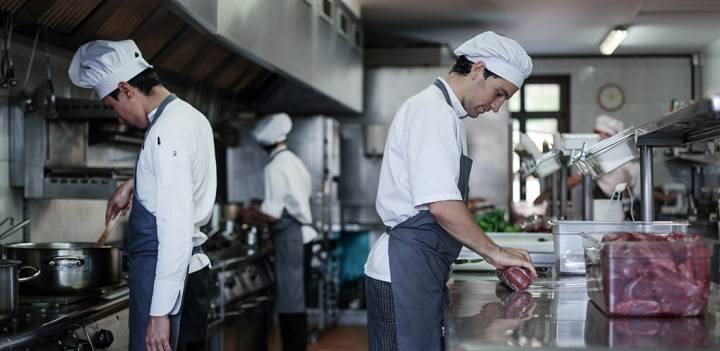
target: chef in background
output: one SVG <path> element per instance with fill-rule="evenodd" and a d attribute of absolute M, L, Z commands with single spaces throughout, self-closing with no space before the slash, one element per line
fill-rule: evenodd
<path fill-rule="evenodd" d="M 611 172 L 596 179 L 593 188 L 593 199 L 610 199 L 615 191 L 615 186 L 624 182 L 631 191 L 634 189 L 637 179 L 637 171 L 632 162 L 623 165 Z M 624 123 L 617 119 L 607 115 L 600 115 L 595 119 L 594 132 L 603 140 L 607 139 L 623 131 L 624 129 Z M 568 177 L 567 184 L 569 190 L 574 188 L 583 182 L 583 174 L 576 174 Z M 550 195 L 550 192 L 544 192 L 535 199 L 534 203 L 539 204 L 547 200 Z"/>
<path fill-rule="evenodd" d="M 120 186 L 109 200 L 105 223 L 115 219 L 118 214 L 131 208 L 127 246 L 129 257 L 129 349 L 133 351 L 148 350 L 176 351 L 180 330 L 180 312 L 185 292 L 189 297 L 208 296 L 209 260 L 202 252 L 200 245 L 208 238 L 198 229 L 209 221 L 216 194 L 216 172 L 213 133 L 207 118 L 188 103 L 178 98 L 164 87 L 150 64 L 146 62 L 133 40 L 115 41 L 98 40 L 84 44 L 76 51 L 69 69 L 70 80 L 78 87 L 94 89 L 103 104 L 116 112 L 121 122 L 147 131 L 136 164 L 134 178 Z M 207 328 L 209 300 L 196 301 L 206 306 L 187 306 L 192 315 L 182 323 L 202 334 Z M 193 344 L 180 349 L 203 350 L 204 344 Z M 191 272 L 187 290 L 185 286 L 189 267 Z"/>
<path fill-rule="evenodd" d="M 304 244 L 309 243 L 318 235 L 311 226 L 312 220 L 310 207 L 311 185 L 310 175 L 305 165 L 287 146 L 287 136 L 292 128 L 292 121 L 286 113 L 278 113 L 266 117 L 259 121 L 252 132 L 253 137 L 270 156 L 264 169 L 264 199 L 260 208 L 249 207 L 244 210 L 243 217 L 246 223 L 268 223 L 274 246 L 274 266 L 277 282 L 275 310 L 278 314 L 279 325 L 283 351 L 306 350 L 306 319 L 304 275 Z"/>

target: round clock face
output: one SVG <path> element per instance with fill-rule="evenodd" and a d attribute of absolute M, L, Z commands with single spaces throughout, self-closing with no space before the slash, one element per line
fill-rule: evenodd
<path fill-rule="evenodd" d="M 613 83 L 602 86 L 598 92 L 597 100 L 600 107 L 609 112 L 613 112 L 619 110 L 623 106 L 624 102 L 624 93 L 621 87 Z"/>

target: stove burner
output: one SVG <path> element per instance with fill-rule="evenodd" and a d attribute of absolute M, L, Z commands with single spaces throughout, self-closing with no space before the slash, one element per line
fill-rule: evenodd
<path fill-rule="evenodd" d="M 20 304 L 29 304 L 32 308 L 43 309 L 57 309 L 102 295 L 100 291 L 94 291 L 92 292 L 84 293 L 79 295 L 65 296 L 20 296 Z"/>

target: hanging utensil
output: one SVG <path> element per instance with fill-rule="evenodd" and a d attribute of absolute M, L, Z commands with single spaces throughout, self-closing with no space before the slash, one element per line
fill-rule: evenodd
<path fill-rule="evenodd" d="M 10 216 L 7 217 L 1 221 L 0 222 L 0 228 L 7 222 L 9 222 L 9 225 L 12 226 L 14 222 L 14 218 Z"/>
<path fill-rule="evenodd" d="M 20 91 L 19 96 L 21 107 L 24 112 L 29 113 L 35 112 L 36 108 L 35 108 L 31 94 L 27 91 L 27 87 L 29 83 L 31 73 L 34 62 L 34 59 L 41 31 L 41 27 L 37 25 L 35 36 L 34 38 L 30 56 Z"/>
<path fill-rule="evenodd" d="M 30 220 L 28 219 L 10 228 L 1 234 L 0 235 L 0 240 L 4 239 L 11 234 L 26 226 L 26 225 L 30 223 Z"/>
<path fill-rule="evenodd" d="M 43 33 L 46 59 L 47 81 L 38 85 L 33 92 L 33 104 L 37 111 L 44 115 L 49 119 L 53 119 L 57 117 L 56 105 L 56 97 L 54 93 L 54 87 L 52 81 L 52 69 L 51 65 L 47 34 L 47 29 L 43 27 L 42 29 Z"/>
<path fill-rule="evenodd" d="M 16 86 L 18 82 L 15 78 L 14 73 L 14 65 L 10 53 L 10 49 L 14 20 L 12 15 L 7 15 L 3 31 L 3 47 L 0 62 L 0 87 L 4 89 Z"/>

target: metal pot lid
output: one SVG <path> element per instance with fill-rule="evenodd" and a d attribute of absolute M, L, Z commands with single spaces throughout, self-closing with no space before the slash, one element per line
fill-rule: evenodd
<path fill-rule="evenodd" d="M 0 259 L 0 268 L 12 266 L 17 266 L 21 264 L 21 261 L 17 260 L 4 259 Z"/>
<path fill-rule="evenodd" d="M 105 249 L 116 248 L 116 246 L 110 245 L 96 246 L 95 242 L 45 242 L 41 243 L 20 243 L 8 245 L 5 248 L 14 249 L 80 249 Z"/>

